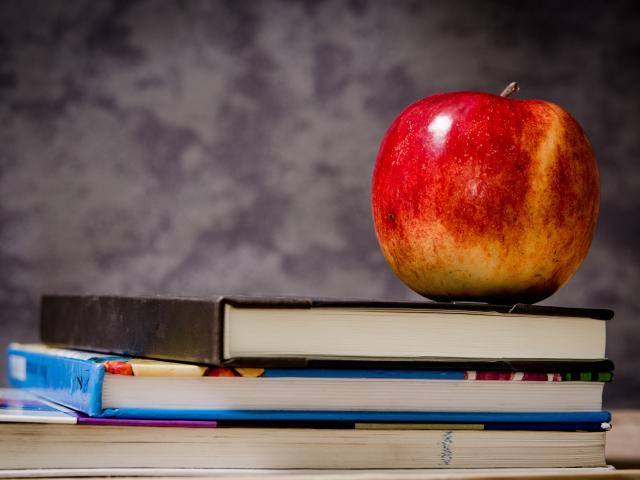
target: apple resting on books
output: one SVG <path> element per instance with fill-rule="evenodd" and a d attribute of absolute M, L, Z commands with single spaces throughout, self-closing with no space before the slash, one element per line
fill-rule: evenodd
<path fill-rule="evenodd" d="M 376 232 L 383 254 L 398 277 L 416 292 L 435 300 L 460 300 L 502 303 L 534 303 L 551 295 L 571 278 L 587 254 L 596 226 L 599 208 L 599 176 L 593 150 L 581 127 L 566 111 L 554 104 L 538 100 L 516 100 L 508 97 L 519 88 L 514 82 L 500 95 L 472 92 L 438 94 L 423 99 L 406 108 L 392 124 L 384 137 L 376 160 L 372 188 L 372 207 Z"/>

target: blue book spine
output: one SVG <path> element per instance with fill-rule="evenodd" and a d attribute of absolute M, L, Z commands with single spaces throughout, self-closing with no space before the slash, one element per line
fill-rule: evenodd
<path fill-rule="evenodd" d="M 38 396 L 92 416 L 99 416 L 102 412 L 102 386 L 105 372 L 103 366 L 100 362 L 104 360 L 104 356 L 97 355 L 95 359 L 89 354 L 78 353 L 77 356 L 67 356 L 43 350 L 24 348 L 20 345 L 12 344 L 8 350 L 9 384 L 14 387 L 27 389 Z"/>

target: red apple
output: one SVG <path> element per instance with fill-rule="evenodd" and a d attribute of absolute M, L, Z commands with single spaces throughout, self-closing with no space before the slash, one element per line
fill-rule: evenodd
<path fill-rule="evenodd" d="M 538 100 L 519 100 L 508 98 L 518 87 L 513 83 L 500 95 L 472 92 L 438 94 L 423 99 L 407 107 L 391 125 L 383 139 L 376 161 L 372 186 L 372 208 L 377 237 L 384 255 L 396 275 L 413 290 L 431 299 L 481 301 L 507 303 L 533 303 L 549 296 L 570 279 L 586 256 L 595 231 L 599 208 L 599 176 L 592 148 L 581 127 L 567 112 L 555 104 Z"/>

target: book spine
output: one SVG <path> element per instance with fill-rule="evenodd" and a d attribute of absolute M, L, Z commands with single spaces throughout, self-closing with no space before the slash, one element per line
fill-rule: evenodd
<path fill-rule="evenodd" d="M 41 300 L 40 321 L 40 336 L 42 341 L 50 345 L 109 353 L 221 366 L 222 320 L 222 297 L 201 300 L 181 298 L 53 295 L 44 295 Z"/>
<path fill-rule="evenodd" d="M 104 367 L 99 363 L 86 359 L 72 358 L 54 354 L 24 349 L 17 345 L 10 345 L 8 352 L 8 359 L 9 381 L 10 385 L 17 388 L 24 388 L 46 399 L 92 416 L 99 416 L 102 411 L 101 400 L 104 375 Z"/>

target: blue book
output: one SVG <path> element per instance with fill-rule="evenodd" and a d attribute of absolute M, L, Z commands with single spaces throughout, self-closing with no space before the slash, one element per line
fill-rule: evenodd
<path fill-rule="evenodd" d="M 527 377 L 514 373 L 511 379 L 485 380 L 493 377 L 472 372 L 454 371 L 341 369 L 337 370 L 237 368 L 219 368 L 52 348 L 39 344 L 31 345 L 11 344 L 8 353 L 9 381 L 13 387 L 24 388 L 44 398 L 93 417 L 241 421 L 409 422 L 436 423 L 508 423 L 521 425 L 538 424 L 594 424 L 610 421 L 610 413 L 601 411 L 602 381 L 560 381 L 551 373 L 546 380 L 525 381 Z"/>
<path fill-rule="evenodd" d="M 444 422 L 419 423 L 411 422 L 372 422 L 364 423 L 352 421 L 298 420 L 241 420 L 235 419 L 226 421 L 207 420 L 139 419 L 112 417 L 91 417 L 38 397 L 23 389 L 0 388 L 0 423 L 54 423 L 92 425 L 185 427 L 209 428 L 218 427 L 226 428 L 243 427 L 267 428 L 365 429 L 374 430 L 390 429 L 433 430 L 531 430 L 554 431 L 587 431 L 596 432 L 609 430 L 610 426 L 607 422 L 542 422 L 512 423 L 507 421 L 494 423 Z"/>

